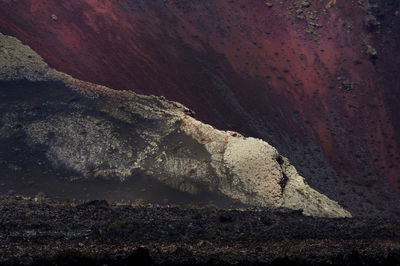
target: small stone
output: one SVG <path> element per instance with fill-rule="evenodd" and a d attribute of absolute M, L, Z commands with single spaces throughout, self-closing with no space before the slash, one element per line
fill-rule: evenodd
<path fill-rule="evenodd" d="M 58 19 L 58 18 L 55 14 L 51 14 L 51 19 L 55 21 L 59 20 Z"/>
<path fill-rule="evenodd" d="M 147 203 L 145 199 L 141 198 L 137 198 L 133 203 L 133 206 L 143 206 L 147 205 Z"/>
<path fill-rule="evenodd" d="M 39 109 L 39 106 L 37 104 L 33 104 L 31 105 L 26 109 L 29 111 L 31 111 Z"/>
<path fill-rule="evenodd" d="M 367 48 L 366 53 L 370 58 L 371 59 L 376 59 L 378 56 L 376 49 L 370 45 L 367 45 Z"/>
<path fill-rule="evenodd" d="M 301 4 L 301 6 L 306 8 L 310 7 L 310 3 L 307 1 L 302 1 Z"/>
<path fill-rule="evenodd" d="M 45 198 L 45 194 L 43 192 L 39 192 L 39 194 L 38 192 L 34 198 L 34 201 L 37 202 L 42 202 Z"/>

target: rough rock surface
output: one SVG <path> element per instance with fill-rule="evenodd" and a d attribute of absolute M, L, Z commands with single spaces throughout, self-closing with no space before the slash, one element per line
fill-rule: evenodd
<path fill-rule="evenodd" d="M 33 266 L 54 265 L 210 265 L 268 265 L 272 266 L 283 265 L 341 265 L 375 265 L 398 266 L 400 262 L 400 221 L 376 217 L 372 219 L 354 218 L 333 219 L 301 216 L 298 211 L 262 208 L 224 210 L 216 208 L 187 208 L 183 206 L 159 206 L 155 205 L 135 206 L 118 203 L 110 204 L 105 201 L 59 201 L 47 198 L 0 195 L 0 266 L 29 265 Z M 147 258 L 152 258 L 153 263 L 138 262 L 141 258 L 135 255 L 135 250 L 140 247 L 148 249 Z"/>
<path fill-rule="evenodd" d="M 400 2 L 396 0 L 381 1 L 373 0 L 332 1 L 328 0 L 295 0 L 285 1 L 241 0 L 219 1 L 136 0 L 102 1 L 92 0 L 70 1 L 26 1 L 0 1 L 0 31 L 18 38 L 41 55 L 49 65 L 76 78 L 117 89 L 133 90 L 138 93 L 160 95 L 182 103 L 196 112 L 196 118 L 220 129 L 234 130 L 244 135 L 262 138 L 288 157 L 311 186 L 343 204 L 353 213 L 379 215 L 391 213 L 400 206 L 400 121 L 399 116 L 400 96 L 399 54 L 400 40 Z"/>
<path fill-rule="evenodd" d="M 0 132 L 2 155 L 0 162 L 1 169 L 7 179 L 7 171 L 12 171 L 14 176 L 23 175 L 29 164 L 39 165 L 39 169 L 49 168 L 49 171 L 62 171 L 60 175 L 73 180 L 85 178 L 103 178 L 125 180 L 140 172 L 182 191 L 194 194 L 204 191 L 213 191 L 252 205 L 263 206 L 286 207 L 303 210 L 304 214 L 329 217 L 350 217 L 351 215 L 338 204 L 308 186 L 287 159 L 280 155 L 277 150 L 262 140 L 251 138 L 246 138 L 235 132 L 217 130 L 192 118 L 191 111 L 180 104 L 160 97 L 139 95 L 132 92 L 122 91 L 114 91 L 105 87 L 83 82 L 49 68 L 37 54 L 13 37 L 0 35 L 0 65 L 1 95 L 4 100 L 0 104 L 1 115 L 0 122 Z"/>

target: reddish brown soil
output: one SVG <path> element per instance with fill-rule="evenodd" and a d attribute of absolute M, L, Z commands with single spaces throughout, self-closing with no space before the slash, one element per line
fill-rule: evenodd
<path fill-rule="evenodd" d="M 224 129 L 232 129 L 257 136 L 265 135 L 255 122 L 273 125 L 280 137 L 300 140 L 305 146 L 310 139 L 322 149 L 324 155 L 341 178 L 363 182 L 367 180 L 378 181 L 377 186 L 388 183 L 399 192 L 399 162 L 400 120 L 396 119 L 399 113 L 400 94 L 399 56 L 396 52 L 400 46 L 400 15 L 395 16 L 400 3 L 388 0 L 381 8 L 361 8 L 356 1 L 337 1 L 330 9 L 325 9 L 326 1 L 310 0 L 311 6 L 303 9 L 305 13 L 318 9 L 318 20 L 296 18 L 295 1 L 285 1 L 282 7 L 278 1 L 270 1 L 274 6 L 268 7 L 264 1 L 253 0 L 209 1 L 154 1 L 142 0 L 98 1 L 93 0 L 71 1 L 28 1 L 1 1 L 0 6 L 0 31 L 17 37 L 37 51 L 50 65 L 77 78 L 119 89 L 130 89 L 140 93 L 162 95 L 181 102 L 195 110 L 199 119 Z M 380 22 L 380 26 L 369 26 L 365 21 L 370 14 Z M 376 59 L 366 54 L 367 45 L 376 48 L 378 55 Z M 314 35 L 306 32 L 309 22 L 321 24 L 321 28 L 314 28 Z"/>

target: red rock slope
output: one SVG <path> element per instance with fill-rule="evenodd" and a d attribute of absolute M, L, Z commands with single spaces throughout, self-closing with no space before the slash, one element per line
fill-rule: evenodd
<path fill-rule="evenodd" d="M 181 102 L 196 111 L 197 118 L 223 129 L 234 129 L 250 135 L 261 136 L 287 154 L 312 182 L 325 178 L 338 178 L 340 183 L 366 186 L 374 191 L 386 191 L 389 186 L 399 192 L 400 182 L 399 151 L 400 123 L 398 119 L 400 98 L 399 56 L 396 52 L 400 46 L 400 18 L 398 1 L 387 1 L 379 6 L 367 0 L 353 1 L 266 1 L 250 0 L 204 1 L 140 0 L 134 1 L 122 0 L 116 1 L 92 0 L 70 1 L 17 1 L 9 0 L 0 2 L 0 32 L 15 36 L 38 52 L 50 65 L 77 78 L 119 89 L 129 89 L 140 93 L 162 95 Z M 335 172 L 322 170 L 331 167 Z M 321 185 L 321 190 L 332 190 Z"/>

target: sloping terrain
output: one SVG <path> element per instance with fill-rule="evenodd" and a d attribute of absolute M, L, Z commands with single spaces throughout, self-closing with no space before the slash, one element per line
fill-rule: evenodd
<path fill-rule="evenodd" d="M 398 1 L 374 1 L 370 0 L 348 1 L 260 1 L 256 0 L 204 1 L 149 1 L 145 0 L 133 1 L 31 1 L 1 1 L 0 6 L 0 31 L 17 37 L 34 49 L 53 67 L 77 78 L 118 89 L 132 90 L 138 93 L 162 95 L 182 103 L 194 110 L 199 120 L 210 123 L 220 129 L 235 130 L 247 136 L 260 137 L 269 142 L 293 162 L 313 187 L 348 206 L 353 212 L 374 214 L 383 212 L 391 213 L 398 204 L 399 182 L 399 159 L 400 123 L 398 119 L 400 77 L 399 73 L 400 21 Z"/>
<path fill-rule="evenodd" d="M 285 207 L 301 211 L 307 215 L 327 217 L 351 217 L 351 214 L 334 201 L 312 189 L 297 172 L 293 165 L 273 147 L 260 139 L 242 137 L 238 132 L 218 130 L 191 117 L 192 112 L 181 104 L 167 100 L 163 97 L 145 96 L 127 91 L 115 91 L 102 86 L 80 81 L 48 67 L 41 57 L 14 37 L 0 34 L 0 91 L 2 98 L 0 106 L 0 148 L 1 152 L 0 171 L 3 182 L 16 179 L 22 183 L 34 183 L 32 179 L 51 178 L 73 181 L 80 180 L 112 179 L 122 181 L 147 178 L 154 180 L 158 189 L 163 184 L 180 191 L 195 195 L 206 193 L 203 198 L 212 193 L 247 204 L 266 207 Z"/>

